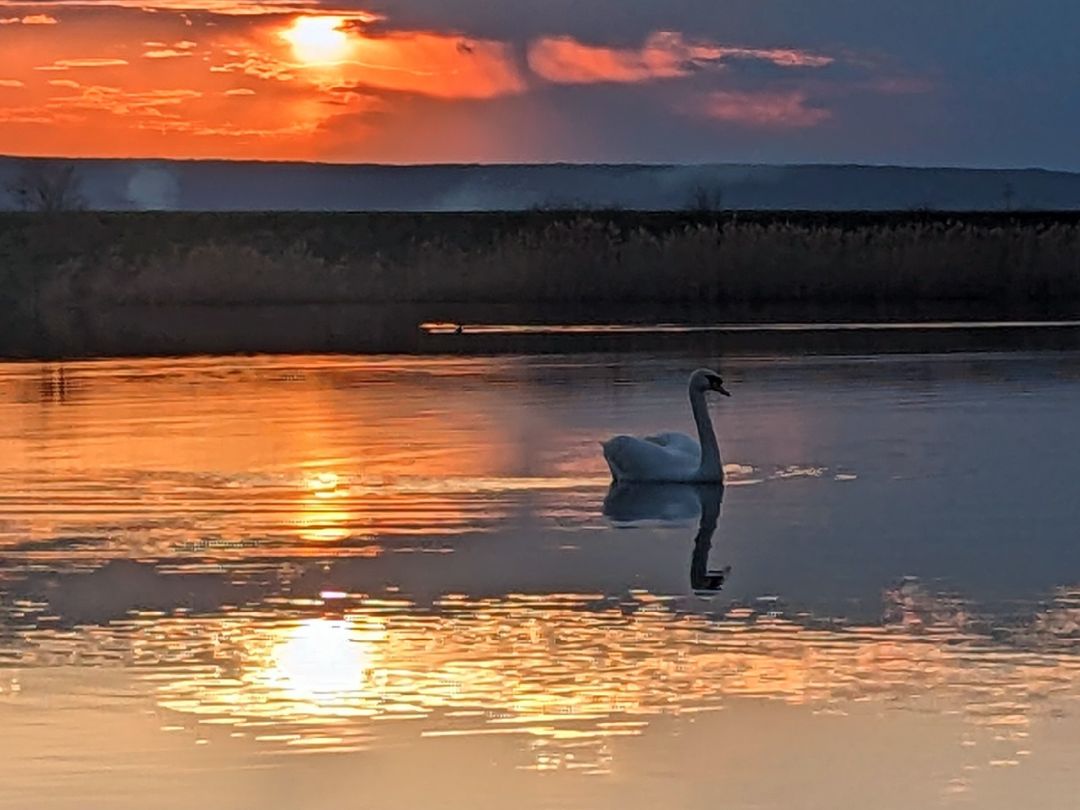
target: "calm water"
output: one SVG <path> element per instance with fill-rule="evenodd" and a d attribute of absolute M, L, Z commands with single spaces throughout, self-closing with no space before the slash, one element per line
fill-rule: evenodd
<path fill-rule="evenodd" d="M 742 358 L 721 364 L 734 398 L 713 404 L 730 483 L 724 492 L 675 487 L 611 491 L 597 442 L 613 433 L 692 428 L 683 380 L 699 360 L 626 356 L 471 359 L 242 358 L 0 365 L 0 808 L 116 808 L 532 807 L 1075 807 L 1080 749 L 1080 353 L 1037 353 L 831 358 Z"/>

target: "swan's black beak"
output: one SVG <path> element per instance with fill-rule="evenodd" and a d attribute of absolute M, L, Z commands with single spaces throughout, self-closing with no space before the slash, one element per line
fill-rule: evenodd
<path fill-rule="evenodd" d="M 722 378 L 718 375 L 714 373 L 709 373 L 707 377 L 710 389 L 718 392 L 725 396 L 731 396 L 730 392 L 725 389 Z"/>

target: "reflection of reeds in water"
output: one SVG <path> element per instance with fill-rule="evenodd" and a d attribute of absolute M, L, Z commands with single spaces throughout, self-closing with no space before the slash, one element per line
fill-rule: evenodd
<path fill-rule="evenodd" d="M 179 718 L 188 715 L 275 748 L 349 750 L 370 745 L 384 722 L 409 718 L 424 736 L 511 734 L 533 739 L 547 767 L 556 762 L 595 773 L 608 767 L 609 737 L 644 734 L 652 718 L 720 710 L 731 700 L 749 698 L 783 702 L 824 713 L 843 714 L 868 701 L 881 707 L 959 716 L 964 722 L 963 740 L 988 764 L 1009 765 L 1036 752 L 1038 742 L 1029 738 L 1032 721 L 1062 710 L 1080 697 L 1080 660 L 1074 637 L 1080 611 L 1075 595 L 1064 592 L 1052 607 L 1009 632 L 977 633 L 970 614 L 907 585 L 888 595 L 891 624 L 849 627 L 735 609 L 720 618 L 680 614 L 664 599 L 639 592 L 627 601 L 592 595 L 523 595 L 479 600 L 449 596 L 427 610 L 408 602 L 327 593 L 324 600 L 273 600 L 273 604 L 215 617 L 143 616 L 85 633 L 78 642 L 68 634 L 37 630 L 25 636 L 21 664 L 47 664 L 54 650 L 64 661 L 98 663 L 112 656 L 135 666 L 156 690 L 158 704 Z"/>

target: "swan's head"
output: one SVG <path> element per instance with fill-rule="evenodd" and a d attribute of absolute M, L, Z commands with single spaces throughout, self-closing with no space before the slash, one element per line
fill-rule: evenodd
<path fill-rule="evenodd" d="M 725 389 L 722 378 L 714 371 L 707 369 L 698 369 L 690 376 L 689 383 L 690 390 L 704 392 L 711 391 L 715 391 L 725 396 L 731 396 L 730 392 Z"/>

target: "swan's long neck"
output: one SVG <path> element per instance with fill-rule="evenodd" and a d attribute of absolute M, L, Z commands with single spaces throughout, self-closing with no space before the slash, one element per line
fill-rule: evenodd
<path fill-rule="evenodd" d="M 690 397 L 691 407 L 698 432 L 701 451 L 701 459 L 697 474 L 698 480 L 707 481 L 721 481 L 722 465 L 718 443 L 708 409 L 704 392 L 699 390 L 690 390 Z"/>

